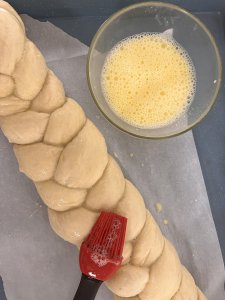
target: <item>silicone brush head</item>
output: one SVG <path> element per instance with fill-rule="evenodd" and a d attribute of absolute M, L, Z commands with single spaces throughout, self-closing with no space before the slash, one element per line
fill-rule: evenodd
<path fill-rule="evenodd" d="M 82 273 L 92 278 L 103 281 L 108 280 L 120 266 L 123 258 L 122 253 L 124 244 L 126 229 L 127 219 L 114 213 L 110 212 L 101 212 L 100 216 L 95 224 L 86 240 L 82 243 L 80 251 L 80 266 Z"/>

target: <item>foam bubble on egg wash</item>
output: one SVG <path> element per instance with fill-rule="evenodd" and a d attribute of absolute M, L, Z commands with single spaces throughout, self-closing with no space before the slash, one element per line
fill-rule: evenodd
<path fill-rule="evenodd" d="M 143 33 L 126 38 L 118 43 L 110 52 L 106 58 L 102 72 L 102 88 L 106 99 L 113 111 L 121 118 L 125 121 L 137 127 L 148 128 L 156 128 L 164 126 L 174 122 L 187 110 L 194 97 L 196 85 L 196 78 L 194 66 L 188 54 L 175 40 L 171 34 L 157 33 Z"/>

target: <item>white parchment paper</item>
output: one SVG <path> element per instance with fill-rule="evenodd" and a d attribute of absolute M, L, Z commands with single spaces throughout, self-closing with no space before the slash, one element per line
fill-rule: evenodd
<path fill-rule="evenodd" d="M 28 36 L 40 48 L 49 66 L 64 83 L 66 94 L 80 103 L 87 115 L 97 126 L 105 136 L 109 151 L 119 162 L 125 174 L 140 190 L 145 200 L 146 205 L 153 214 L 166 237 L 173 242 L 180 256 L 181 261 L 195 277 L 196 282 L 207 295 L 209 300 L 225 300 L 224 283 L 224 270 L 222 257 L 197 154 L 193 138 L 192 131 L 181 136 L 161 141 L 152 141 L 137 139 L 121 132 L 115 128 L 104 119 L 96 107 L 90 95 L 86 80 L 86 58 L 88 47 L 51 24 L 37 21 L 27 16 L 23 16 Z M 78 262 L 78 253 L 74 246 L 64 241 L 54 234 L 48 223 L 46 207 L 41 201 L 31 181 L 18 171 L 18 165 L 13 153 L 12 148 L 4 136 L 0 132 L 0 274 L 3 279 L 7 300 L 72 300 L 80 278 L 80 272 Z M 112 294 L 103 286 L 96 299 L 101 300 L 108 300 L 113 299 Z M 163 210 L 159 213 L 155 211 L 155 202 L 161 202 Z M 168 225 L 164 224 L 163 220 L 168 220 Z"/>

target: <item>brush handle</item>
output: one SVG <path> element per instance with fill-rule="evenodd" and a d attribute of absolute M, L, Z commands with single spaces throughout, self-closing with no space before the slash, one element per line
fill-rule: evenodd
<path fill-rule="evenodd" d="M 74 300 L 94 300 L 99 288 L 102 283 L 102 281 L 95 279 L 89 277 L 83 274 L 82 275 L 81 279 L 76 293 L 73 299 Z"/>

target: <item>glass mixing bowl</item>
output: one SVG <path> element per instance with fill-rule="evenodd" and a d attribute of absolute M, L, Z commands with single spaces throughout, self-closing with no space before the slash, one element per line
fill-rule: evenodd
<path fill-rule="evenodd" d="M 150 138 L 163 138 L 178 135 L 191 129 L 205 117 L 211 108 L 215 101 L 220 87 L 222 69 L 220 55 L 215 40 L 209 31 L 201 21 L 189 12 L 175 5 L 157 2 L 149 2 L 132 5 L 121 10 L 112 15 L 100 28 L 94 37 L 90 47 L 87 65 L 87 75 L 89 87 L 92 95 L 98 107 L 109 121 L 122 130 L 137 137 Z M 169 29 L 173 32 L 173 36 L 178 43 L 187 51 L 195 67 L 196 73 L 196 92 L 193 100 L 189 108 L 178 120 L 171 124 L 158 128 L 139 128 L 129 124 L 120 118 L 110 107 L 103 94 L 101 83 L 101 72 L 106 57 L 110 50 L 120 41 L 130 36 L 144 32 L 156 32 L 161 33 Z"/>

